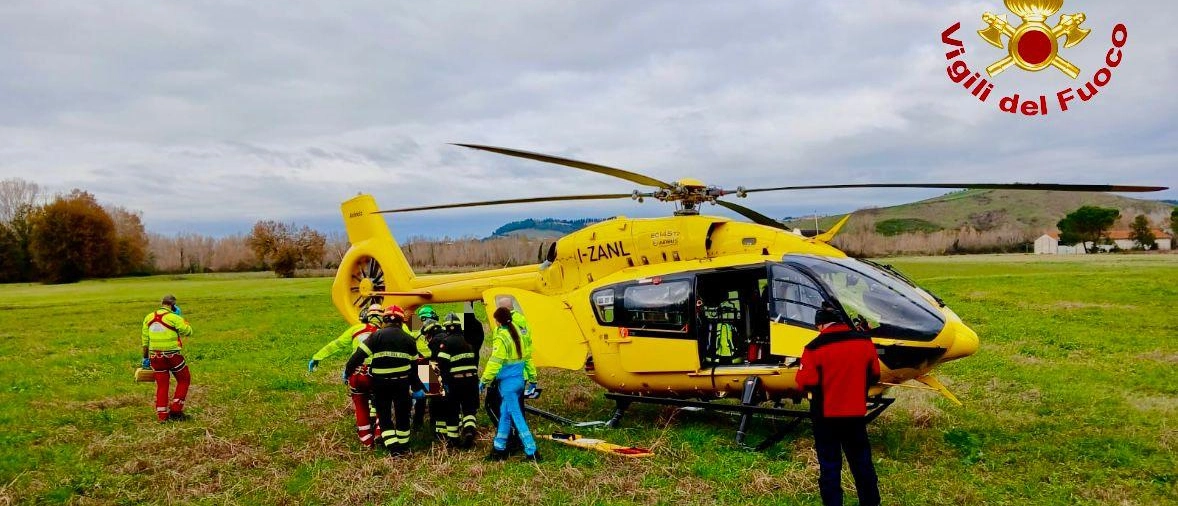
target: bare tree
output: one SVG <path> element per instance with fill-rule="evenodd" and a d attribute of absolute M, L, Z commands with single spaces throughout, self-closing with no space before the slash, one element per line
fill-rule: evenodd
<path fill-rule="evenodd" d="M 42 188 L 36 183 L 19 178 L 9 178 L 0 181 L 0 224 L 8 224 L 15 218 L 22 207 L 27 206 L 35 206 L 42 194 Z"/>

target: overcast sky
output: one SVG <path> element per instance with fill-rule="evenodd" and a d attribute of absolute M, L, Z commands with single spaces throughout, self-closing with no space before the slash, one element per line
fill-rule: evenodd
<path fill-rule="evenodd" d="M 1025 182 L 1178 184 L 1178 39 L 1173 32 L 1178 3 L 1168 0 L 1123 2 L 1068 0 L 1061 12 L 1086 12 L 1090 37 L 1059 54 L 1082 69 L 1077 82 L 1052 68 L 1032 74 L 1013 67 L 994 79 L 995 94 L 983 105 L 947 78 L 941 32 L 959 20 L 969 66 L 980 71 L 1006 54 L 977 37 L 982 11 L 1007 12 L 999 1 L 552 1 L 469 2 L 371 1 L 306 2 L 106 0 L 0 2 L 0 178 L 22 177 L 57 191 L 85 188 L 103 201 L 142 211 L 150 232 L 244 233 L 258 218 L 294 221 L 323 228 L 340 227 L 339 202 L 361 191 L 373 194 L 382 208 L 542 195 L 630 192 L 636 185 L 606 176 L 451 146 L 450 142 L 484 143 L 562 155 L 635 171 L 666 180 L 692 176 L 723 187 L 856 182 Z M 668 204 L 623 202 L 527 205 L 398 215 L 391 219 L 397 236 L 485 235 L 505 221 L 530 217 L 658 216 L 672 211 Z M 889 205 L 937 195 L 931 191 L 851 190 L 759 194 L 739 202 L 776 217 Z M 1060 113 L 1051 98 L 1058 89 L 1083 85 L 1102 64 L 1115 23 L 1126 23 L 1129 35 L 1122 63 L 1093 100 Z M 998 112 L 998 98 L 1017 91 L 1025 97 L 1049 94 L 1049 115 L 1035 118 Z M 1144 197 L 1178 199 L 1177 190 Z"/>

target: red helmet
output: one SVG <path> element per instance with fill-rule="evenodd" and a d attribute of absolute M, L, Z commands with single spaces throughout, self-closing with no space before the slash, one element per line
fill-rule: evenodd
<path fill-rule="evenodd" d="M 386 319 L 399 319 L 402 321 L 406 321 L 406 313 L 400 306 L 396 305 L 389 305 L 385 310 L 384 315 Z"/>

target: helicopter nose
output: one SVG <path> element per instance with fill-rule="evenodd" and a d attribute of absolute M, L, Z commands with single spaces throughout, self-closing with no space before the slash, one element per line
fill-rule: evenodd
<path fill-rule="evenodd" d="M 947 361 L 965 357 L 976 353 L 979 347 L 979 339 L 977 334 L 965 324 L 959 321 L 951 322 L 953 339 L 952 344 L 940 361 Z"/>

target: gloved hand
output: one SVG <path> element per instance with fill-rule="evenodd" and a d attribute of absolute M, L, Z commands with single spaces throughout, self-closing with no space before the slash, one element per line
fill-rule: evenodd
<path fill-rule="evenodd" d="M 318 360 L 312 359 L 308 362 L 308 372 L 314 372 L 319 362 Z"/>
<path fill-rule="evenodd" d="M 345 370 L 341 372 L 341 376 L 342 380 L 345 385 L 348 385 L 348 378 L 346 370 Z"/>
<path fill-rule="evenodd" d="M 143 369 L 151 369 L 150 360 L 149 358 L 143 358 L 142 361 L 141 365 Z"/>
<path fill-rule="evenodd" d="M 537 390 L 538 386 L 536 382 L 529 382 L 526 387 L 524 391 L 524 398 L 537 398 Z"/>
<path fill-rule="evenodd" d="M 423 400 L 425 397 L 425 392 L 423 389 L 419 389 L 412 392 L 412 398 L 416 400 Z"/>

